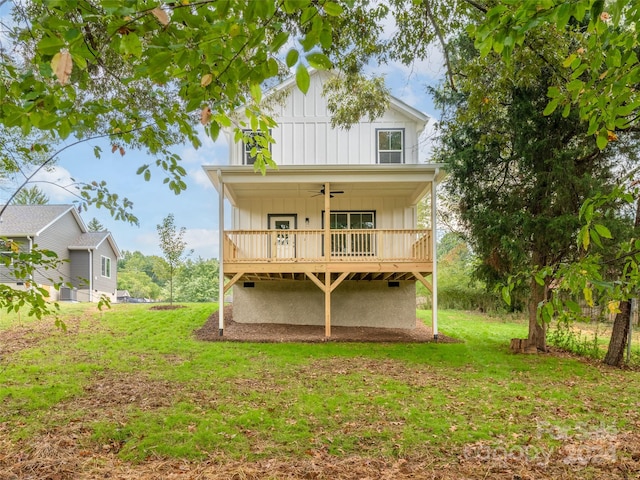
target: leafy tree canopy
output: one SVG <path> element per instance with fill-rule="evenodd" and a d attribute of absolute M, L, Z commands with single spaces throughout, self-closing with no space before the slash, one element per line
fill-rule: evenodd
<path fill-rule="evenodd" d="M 549 114 L 559 108 L 566 117 L 571 109 L 577 110 L 582 120 L 589 123 L 587 134 L 596 135 L 599 148 L 604 148 L 609 141 L 617 140 L 616 130 L 637 128 L 639 120 L 640 95 L 638 91 L 640 38 L 637 27 L 640 20 L 640 10 L 635 2 L 624 0 L 576 0 L 571 2 L 560 0 L 549 0 L 542 2 L 499 2 L 488 11 L 484 22 L 470 29 L 476 40 L 476 45 L 484 56 L 493 51 L 502 55 L 508 62 L 517 51 L 529 49 L 535 51 L 536 45 L 531 43 L 531 33 L 541 29 L 551 32 L 571 32 L 575 43 L 571 50 L 563 53 L 563 62 L 555 69 L 560 78 L 548 88 L 549 102 L 544 113 Z"/>

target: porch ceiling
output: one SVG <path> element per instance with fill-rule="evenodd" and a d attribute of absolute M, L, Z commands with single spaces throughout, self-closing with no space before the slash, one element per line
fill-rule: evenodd
<path fill-rule="evenodd" d="M 221 180 L 225 187 L 225 195 L 234 206 L 239 200 L 253 197 L 266 198 L 270 197 L 289 198 L 310 198 L 319 193 L 325 183 L 330 183 L 330 189 L 343 191 L 339 198 L 382 196 L 405 198 L 411 204 L 415 204 L 425 195 L 431 191 L 431 186 L 434 180 L 439 181 L 444 175 L 440 165 L 372 165 L 338 166 L 321 165 L 305 166 L 282 166 L 275 170 L 269 170 L 265 176 L 253 171 L 252 167 L 242 166 L 207 166 L 203 167 L 215 187 L 219 192 Z M 317 200 L 322 201 L 322 195 L 317 195 Z"/>

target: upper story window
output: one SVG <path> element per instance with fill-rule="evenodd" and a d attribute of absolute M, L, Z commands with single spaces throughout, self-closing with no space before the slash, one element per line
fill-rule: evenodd
<path fill-rule="evenodd" d="M 111 278 L 111 260 L 109 257 L 101 256 L 101 274 L 102 276 L 107 278 Z"/>
<path fill-rule="evenodd" d="M 377 163 L 383 164 L 396 163 L 404 163 L 404 129 L 376 129 L 377 137 Z"/>
<path fill-rule="evenodd" d="M 266 138 L 259 132 L 255 132 L 252 130 L 243 130 L 243 134 L 245 139 L 243 143 L 243 157 L 242 161 L 243 165 L 253 165 L 258 157 L 259 146 L 262 145 L 262 146 L 266 145 Z M 269 152 L 272 146 L 268 144 Z"/>

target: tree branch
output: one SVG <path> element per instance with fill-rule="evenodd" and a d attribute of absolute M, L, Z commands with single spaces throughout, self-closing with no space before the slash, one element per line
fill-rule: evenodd
<path fill-rule="evenodd" d="M 449 57 L 447 45 L 445 41 L 441 30 L 436 22 L 430 7 L 429 0 L 424 0 L 423 2 L 425 9 L 425 14 L 428 22 L 431 23 L 442 47 L 444 57 L 447 71 L 447 75 L 449 80 L 450 85 L 453 91 L 457 91 L 453 75 L 453 73 Z"/>
<path fill-rule="evenodd" d="M 0 209 L 0 218 L 19 192 L 45 167 L 49 164 L 61 153 L 67 149 L 82 143 L 93 140 L 115 136 L 119 136 L 149 127 L 149 124 L 142 126 L 123 132 L 103 134 L 85 138 L 71 143 L 65 146 L 51 155 L 28 176 L 25 175 L 25 179 L 19 187 L 15 190 L 11 196 Z"/>

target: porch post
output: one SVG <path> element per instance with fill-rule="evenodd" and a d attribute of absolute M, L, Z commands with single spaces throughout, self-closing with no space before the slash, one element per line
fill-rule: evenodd
<path fill-rule="evenodd" d="M 325 209 L 324 220 L 324 240 L 325 274 L 325 337 L 331 337 L 331 275 L 328 268 L 331 257 L 330 220 L 330 184 L 325 182 L 324 189 L 324 205 Z"/>
<path fill-rule="evenodd" d="M 218 169 L 217 174 L 220 188 L 219 191 L 219 280 L 219 336 L 223 337 L 224 323 L 224 299 L 225 295 L 224 280 L 225 279 L 224 274 L 224 183 L 223 183 L 221 170 Z"/>
<path fill-rule="evenodd" d="M 432 314 L 432 328 L 434 336 L 434 340 L 437 341 L 438 337 L 437 292 L 437 256 L 436 252 L 437 246 L 437 226 L 436 222 L 437 200 L 437 179 L 438 169 L 435 170 L 431 193 L 431 222 L 432 230 L 431 234 L 432 238 Z"/>

